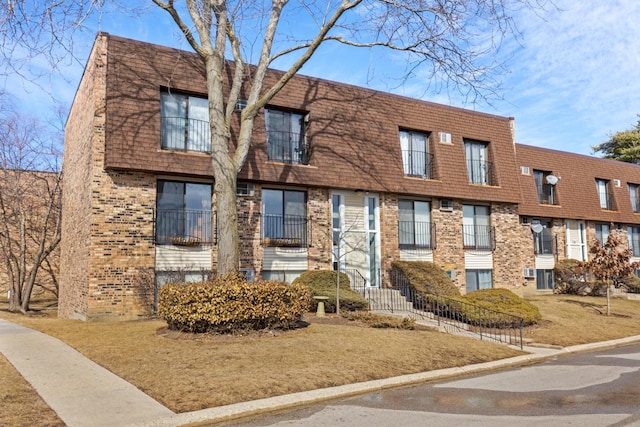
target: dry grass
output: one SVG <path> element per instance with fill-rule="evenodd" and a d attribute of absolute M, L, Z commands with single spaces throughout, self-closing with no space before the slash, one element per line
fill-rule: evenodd
<path fill-rule="evenodd" d="M 63 426 L 65 425 L 41 398 L 31 386 L 15 369 L 7 360 L 3 355 L 0 355 L 0 376 L 1 380 L 0 393 L 0 426 Z"/>
<path fill-rule="evenodd" d="M 289 332 L 242 336 L 190 335 L 167 331 L 164 322 L 157 320 L 129 322 L 82 322 L 57 319 L 54 311 L 46 311 L 47 316 L 27 317 L 0 311 L 2 317 L 60 338 L 103 366 L 131 382 L 173 410 L 182 412 L 300 391 L 463 365 L 513 356 L 520 353 L 504 346 L 483 341 L 476 341 L 422 329 L 412 331 L 404 330 L 366 328 L 355 322 L 330 318 L 318 319 L 311 317 L 309 326 Z M 640 302 L 614 299 L 612 303 L 613 316 L 605 317 L 606 299 L 560 295 L 527 298 L 541 309 L 544 321 L 539 325 L 526 329 L 525 335 L 539 342 L 563 346 L 611 339 L 640 334 Z M 31 393 L 15 400 L 30 404 L 38 395 L 31 389 Z M 2 381 L 0 395 L 14 395 L 6 386 L 15 381 Z M 0 367 L 3 380 L 5 368 Z"/>
<path fill-rule="evenodd" d="M 583 297 L 568 295 L 548 295 L 550 296 L 527 297 L 527 300 L 539 307 L 543 320 L 538 325 L 525 328 L 524 337 L 532 338 L 535 342 L 563 346 L 582 344 L 609 340 L 631 336 L 640 335 L 640 301 L 635 301 L 623 299 L 611 299 L 611 315 L 606 317 L 606 298 L 600 297 Z"/>
<path fill-rule="evenodd" d="M 520 353 L 501 345 L 461 338 L 427 330 L 410 331 L 368 328 L 346 324 L 312 323 L 307 327 L 284 333 L 243 336 L 194 336 L 165 331 L 164 322 L 156 320 L 129 322 L 83 322 L 49 318 L 28 318 L 3 312 L 2 317 L 25 325 L 62 339 L 93 360 L 136 385 L 174 411 L 182 412 L 289 393 L 474 363 L 513 356 Z"/>

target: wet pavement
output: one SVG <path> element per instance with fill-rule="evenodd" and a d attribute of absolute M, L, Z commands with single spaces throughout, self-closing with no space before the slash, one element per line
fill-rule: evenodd
<path fill-rule="evenodd" d="M 393 389 L 325 403 L 290 412 L 248 420 L 228 425 L 249 426 L 269 425 L 284 426 L 411 426 L 415 425 L 478 426 L 501 426 L 508 425 L 531 426 L 640 426 L 640 343 L 608 350 L 557 357 L 539 364 L 416 386 Z"/>

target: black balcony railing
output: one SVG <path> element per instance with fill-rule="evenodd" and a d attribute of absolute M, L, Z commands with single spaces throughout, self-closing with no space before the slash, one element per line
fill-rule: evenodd
<path fill-rule="evenodd" d="M 266 214 L 262 216 L 262 242 L 264 246 L 302 247 L 307 245 L 307 220 L 305 216 L 287 215 L 276 215 Z"/>
<path fill-rule="evenodd" d="M 537 255 L 551 255 L 557 252 L 556 248 L 557 244 L 556 239 L 551 230 L 545 228 L 539 233 L 534 233 L 534 253 Z"/>
<path fill-rule="evenodd" d="M 436 232 L 435 225 L 429 222 L 400 221 L 398 222 L 399 232 L 399 249 L 435 249 Z"/>
<path fill-rule="evenodd" d="M 473 184 L 489 185 L 493 186 L 495 183 L 493 176 L 493 164 L 487 161 L 473 160 L 467 160 L 467 166 L 469 182 Z"/>
<path fill-rule="evenodd" d="M 183 246 L 194 246 L 202 244 L 210 244 L 213 242 L 212 211 L 208 210 L 158 210 L 156 213 L 156 225 L 155 240 L 156 244 L 171 244 Z"/>
<path fill-rule="evenodd" d="M 616 210 L 613 195 L 611 192 L 608 191 L 603 193 L 599 193 L 600 205 L 602 209 L 611 210 Z"/>
<path fill-rule="evenodd" d="M 195 119 L 188 119 L 181 117 L 162 117 L 161 122 L 161 147 L 164 149 L 184 151 L 211 152 L 210 129 L 209 122 Z"/>
<path fill-rule="evenodd" d="M 463 246 L 465 249 L 488 250 L 493 250 L 494 246 L 494 234 L 493 227 L 489 226 L 471 225 L 463 226 Z"/>
<path fill-rule="evenodd" d="M 538 187 L 538 200 L 540 204 L 557 205 L 557 200 L 555 192 L 555 186 L 548 184 L 544 184 L 540 187 Z"/>
<path fill-rule="evenodd" d="M 630 199 L 632 207 L 634 213 L 640 213 L 640 198 L 635 194 L 631 194 Z"/>
<path fill-rule="evenodd" d="M 267 142 L 268 160 L 294 164 L 308 164 L 308 153 L 306 149 L 306 145 L 304 139 L 304 134 L 291 132 L 275 131 L 268 130 L 267 135 Z"/>
<path fill-rule="evenodd" d="M 433 154 L 422 151 L 408 150 L 402 150 L 404 173 L 407 176 L 429 179 L 433 178 Z"/>

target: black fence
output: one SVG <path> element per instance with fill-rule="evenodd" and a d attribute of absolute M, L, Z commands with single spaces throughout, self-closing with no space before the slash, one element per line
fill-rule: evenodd
<path fill-rule="evenodd" d="M 401 272 L 395 271 L 391 273 L 392 289 L 372 289 L 365 286 L 355 287 L 369 302 L 371 310 L 388 311 L 394 313 L 404 313 L 408 312 L 426 319 L 430 319 L 446 329 L 454 329 L 456 333 L 468 334 L 480 338 L 523 347 L 522 331 L 523 327 L 523 319 L 510 314 L 493 310 L 457 299 L 420 292 L 410 285 L 409 281 Z"/>
<path fill-rule="evenodd" d="M 307 218 L 303 216 L 293 215 L 276 215 L 266 214 L 262 216 L 262 244 L 266 246 L 295 247 L 302 247 L 307 245 Z"/>
<path fill-rule="evenodd" d="M 210 127 L 209 122 L 195 119 L 188 119 L 181 117 L 162 117 L 161 122 L 161 134 L 162 148 L 172 150 L 191 151 L 211 153 Z"/>
<path fill-rule="evenodd" d="M 306 147 L 304 134 L 291 132 L 273 131 L 268 131 L 267 138 L 267 142 L 268 160 L 294 164 L 308 164 L 308 154 Z"/>
<path fill-rule="evenodd" d="M 188 210 L 159 210 L 156 212 L 155 237 L 155 244 L 171 244 L 183 246 L 194 246 L 202 244 L 211 244 L 214 238 L 213 231 L 213 220 L 212 211 L 208 210 Z"/>

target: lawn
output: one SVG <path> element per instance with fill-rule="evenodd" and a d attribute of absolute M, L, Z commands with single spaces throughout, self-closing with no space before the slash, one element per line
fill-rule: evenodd
<path fill-rule="evenodd" d="M 293 331 L 245 336 L 194 336 L 167 331 L 162 320 L 150 320 L 127 322 L 85 322 L 56 319 L 54 311 L 45 311 L 45 316 L 25 317 L 0 310 L 1 317 L 58 337 L 92 359 L 135 385 L 174 411 L 183 412 L 294 392 L 469 364 L 515 356 L 521 352 L 506 346 L 454 336 L 423 329 L 414 331 L 370 328 L 344 320 L 316 322 L 311 314 L 308 326 Z M 525 336 L 536 342 L 563 346 L 604 340 L 640 334 L 640 301 L 613 300 L 611 317 L 599 313 L 606 308 L 606 299 L 553 295 L 528 299 L 540 307 L 544 319 L 539 325 L 525 329 Z M 5 385 L 1 385 L 0 395 L 6 395 Z"/>

